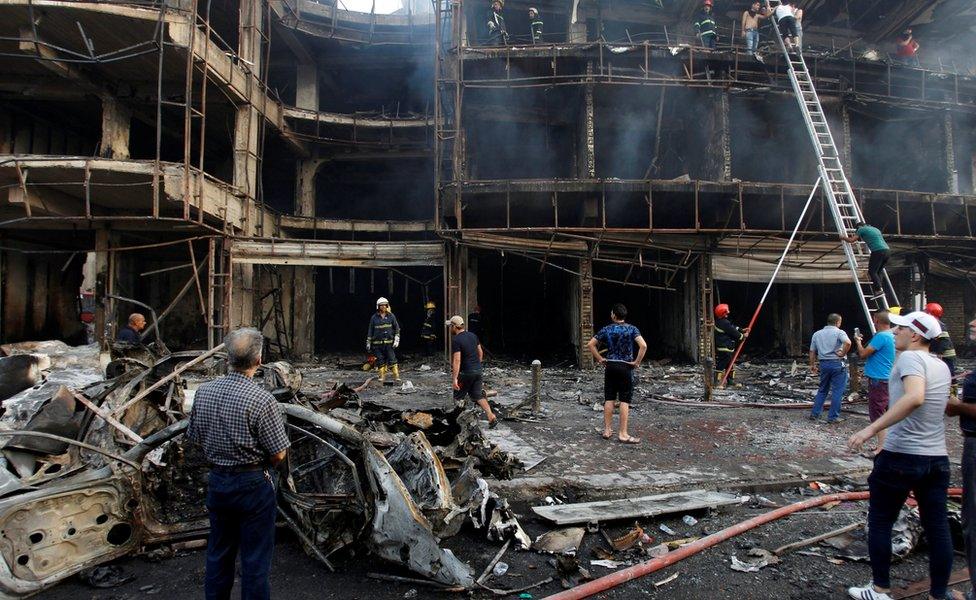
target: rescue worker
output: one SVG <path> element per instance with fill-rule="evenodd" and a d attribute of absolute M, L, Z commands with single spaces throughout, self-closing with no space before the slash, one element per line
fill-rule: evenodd
<path fill-rule="evenodd" d="M 716 48 L 718 35 L 717 32 L 717 27 L 712 10 L 713 4 L 713 0 L 704 0 L 702 8 L 693 23 L 698 37 L 704 47 L 712 49 Z"/>
<path fill-rule="evenodd" d="M 487 37 L 489 45 L 507 45 L 508 39 L 508 33 L 502 11 L 504 4 L 503 0 L 493 0 L 487 20 Z"/>
<path fill-rule="evenodd" d="M 953 376 L 956 374 L 956 352 L 950 336 L 942 320 L 943 313 L 943 309 L 941 305 L 934 302 L 925 304 L 924 311 L 938 320 L 942 332 L 931 342 L 929 349 L 931 353 L 937 356 L 944 361 Z"/>
<path fill-rule="evenodd" d="M 435 350 L 437 336 L 436 335 L 434 313 L 435 315 L 436 304 L 432 301 L 427 301 L 425 305 L 426 312 L 424 321 L 421 330 L 421 337 L 424 347 L 426 356 L 431 356 Z"/>
<path fill-rule="evenodd" d="M 730 313 L 730 308 L 728 304 L 722 303 L 714 307 L 714 314 L 716 318 L 714 325 L 715 342 L 715 373 L 717 382 L 721 381 L 724 372 L 729 366 L 737 344 L 744 340 L 748 333 L 749 328 L 739 328 L 732 324 L 728 317 Z M 734 369 L 727 378 L 727 383 L 733 383 Z"/>
<path fill-rule="evenodd" d="M 400 339 L 400 327 L 396 318 L 390 311 L 389 302 L 386 298 L 380 297 L 376 302 L 377 312 L 372 315 L 369 324 L 366 342 L 367 352 L 372 352 L 377 358 L 375 365 L 378 369 L 380 383 L 385 385 L 387 368 L 391 368 L 396 383 L 401 382 L 396 355 L 393 350 L 398 347 Z"/>
<path fill-rule="evenodd" d="M 530 28 L 532 43 L 535 44 L 542 43 L 543 27 L 543 22 L 536 7 L 530 7 L 528 13 L 530 24 Z"/>

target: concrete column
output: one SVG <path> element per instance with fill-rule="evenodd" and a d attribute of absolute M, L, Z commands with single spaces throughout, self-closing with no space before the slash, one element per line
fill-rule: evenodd
<path fill-rule="evenodd" d="M 953 120 L 951 112 L 946 111 L 944 115 L 943 127 L 944 133 L 944 149 L 946 176 L 946 191 L 951 194 L 959 194 L 959 183 L 955 157 Z"/>
<path fill-rule="evenodd" d="M 130 142 L 131 111 L 114 98 L 108 95 L 101 96 L 102 114 L 100 148 L 99 157 L 124 160 L 130 158 L 129 140 Z"/>
<path fill-rule="evenodd" d="M 593 336 L 593 293 L 592 260 L 588 258 L 581 258 L 579 262 L 578 293 L 578 353 L 580 368 L 585 369 L 591 369 L 595 365 L 592 356 L 585 346 Z"/>
<path fill-rule="evenodd" d="M 94 295 L 96 308 L 95 313 L 95 337 L 103 349 L 107 349 L 107 343 L 112 332 L 107 332 L 107 323 L 108 317 L 111 313 L 112 302 L 105 296 L 114 292 L 114 288 L 111 273 L 111 262 L 112 256 L 109 250 L 112 243 L 113 233 L 106 229 L 98 229 L 95 233 L 95 286 Z"/>
<path fill-rule="evenodd" d="M 730 181 L 732 167 L 730 129 L 730 103 L 728 93 L 722 89 L 714 93 L 710 121 L 710 140 L 704 165 L 703 179 L 713 181 Z"/>
<path fill-rule="evenodd" d="M 461 316 L 466 319 L 468 315 L 472 313 L 474 309 L 478 304 L 478 284 L 479 280 L 478 261 L 478 256 L 466 253 L 464 284 L 462 291 L 464 304 Z"/>
<path fill-rule="evenodd" d="M 257 193 L 258 142 L 262 119 L 249 100 L 248 104 L 238 107 L 235 119 L 234 140 L 234 162 L 233 183 L 242 193 L 250 198 L 255 198 Z M 242 0 L 240 6 L 240 35 L 238 53 L 248 67 L 252 75 L 256 77 L 261 71 L 263 57 L 261 50 L 261 33 L 263 26 L 262 11 L 264 4 L 262 0 Z M 257 87 L 253 85 L 253 91 L 258 92 Z M 253 231 L 246 231 L 250 235 Z"/>
<path fill-rule="evenodd" d="M 595 179 L 595 123 L 593 87 L 592 83 L 587 83 L 583 88 L 583 112 L 581 116 L 577 155 L 577 167 L 578 177 L 582 179 Z M 592 61 L 589 61 L 586 69 L 588 82 L 593 73 Z"/>
<path fill-rule="evenodd" d="M 295 266 L 294 271 L 294 282 L 292 310 L 293 353 L 303 359 L 311 358 L 315 350 L 315 313 L 316 301 L 315 268 L 306 266 Z M 318 159 L 300 160 L 297 167 L 296 199 L 295 214 L 301 216 L 315 217 L 315 174 L 320 163 Z"/>
<path fill-rule="evenodd" d="M 714 315 L 713 310 L 714 302 L 711 256 L 707 251 L 699 259 L 697 271 L 698 278 L 699 310 L 698 360 L 704 365 L 709 361 L 714 365 Z M 706 379 L 709 383 L 712 379 Z"/>
<path fill-rule="evenodd" d="M 311 64 L 301 64 L 297 65 L 296 95 L 296 106 L 303 109 L 319 111 L 319 94 L 317 65 L 313 63 Z"/>
<path fill-rule="evenodd" d="M 255 326 L 254 309 L 255 300 L 254 291 L 255 286 L 254 269 L 254 264 L 233 264 L 231 268 L 232 278 L 232 287 L 230 307 L 230 329 L 247 326 Z"/>
<path fill-rule="evenodd" d="M 852 136 L 850 112 L 845 104 L 842 103 L 840 107 L 841 125 L 841 141 L 839 142 L 840 148 L 839 148 L 842 164 L 849 179 L 853 174 L 852 149 Z"/>

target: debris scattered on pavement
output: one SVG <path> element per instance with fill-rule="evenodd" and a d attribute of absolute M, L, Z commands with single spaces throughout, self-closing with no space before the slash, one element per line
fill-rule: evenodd
<path fill-rule="evenodd" d="M 531 508 L 535 513 L 559 525 L 564 525 L 650 517 L 739 504 L 747 499 L 736 495 L 704 490 L 688 491 L 654 495 L 633 498 L 551 506 L 538 506 Z"/>

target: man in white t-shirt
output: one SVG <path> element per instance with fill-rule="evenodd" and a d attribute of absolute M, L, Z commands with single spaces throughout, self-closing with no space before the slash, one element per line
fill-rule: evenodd
<path fill-rule="evenodd" d="M 888 428 L 882 451 L 877 455 L 872 472 L 868 479 L 870 492 L 868 522 L 868 544 L 873 580 L 865 586 L 848 588 L 849 595 L 859 600 L 890 600 L 891 531 L 903 506 L 911 491 L 917 502 L 930 553 L 930 598 L 945 598 L 953 557 L 946 507 L 950 470 L 945 439 L 944 417 L 949 395 L 951 376 L 944 362 L 929 352 L 930 343 L 942 332 L 938 320 L 931 315 L 918 311 L 904 316 L 890 314 L 889 319 L 894 328 L 895 347 L 900 352 L 891 371 L 889 382 L 889 408 L 881 417 L 853 435 L 847 445 L 856 452 L 869 438 Z"/>

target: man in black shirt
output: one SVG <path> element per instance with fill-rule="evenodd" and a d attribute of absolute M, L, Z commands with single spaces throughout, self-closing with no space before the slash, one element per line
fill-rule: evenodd
<path fill-rule="evenodd" d="M 961 400 L 951 396 L 946 409 L 947 416 L 959 416 L 960 425 L 964 438 L 964 442 L 961 465 L 963 487 L 962 510 L 962 525 L 967 561 L 970 572 L 970 588 L 964 597 L 969 598 L 976 597 L 976 521 L 976 460 L 976 369 L 969 372 L 963 383 Z M 976 342 L 976 318 L 968 324 L 968 338 Z"/>
<path fill-rule="evenodd" d="M 464 330 L 464 319 L 456 314 L 444 324 L 450 326 L 453 337 L 451 345 L 452 359 L 452 378 L 455 400 L 460 401 L 467 395 L 474 399 L 485 412 L 491 429 L 497 425 L 497 419 L 490 407 L 483 389 L 482 367 L 483 351 L 477 336 Z"/>

